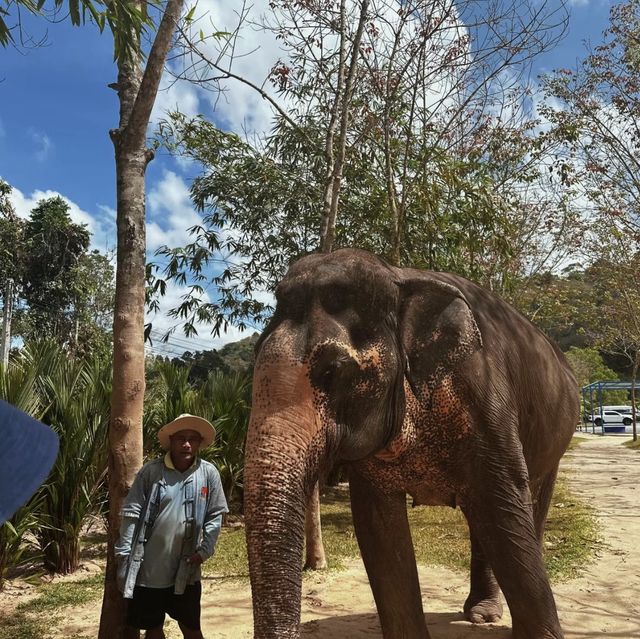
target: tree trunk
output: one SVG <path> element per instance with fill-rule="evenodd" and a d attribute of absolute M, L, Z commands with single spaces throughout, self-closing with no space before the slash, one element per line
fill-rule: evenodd
<path fill-rule="evenodd" d="M 633 366 L 631 391 L 632 411 L 632 425 L 633 441 L 637 441 L 637 423 L 636 419 L 637 415 L 636 390 L 636 381 L 640 357 L 640 351 L 637 351 L 635 355 Z"/>
<path fill-rule="evenodd" d="M 121 109 L 121 128 L 112 134 L 115 147 L 117 186 L 117 252 L 116 289 L 113 330 L 113 384 L 109 438 L 109 506 L 108 549 L 104 596 L 99 635 L 99 639 L 138 637 L 139 632 L 125 627 L 125 603 L 117 589 L 114 547 L 119 535 L 120 513 L 122 503 L 142 462 L 142 422 L 145 381 L 144 370 L 145 236 L 145 190 L 144 177 L 146 164 L 145 149 L 130 149 L 124 143 L 122 115 L 128 104 L 133 104 L 142 79 L 137 67 L 131 66 L 127 69 L 120 69 L 119 78 Z"/>
<path fill-rule="evenodd" d="M 327 562 L 322 537 L 320 514 L 320 499 L 319 482 L 316 483 L 307 501 L 305 519 L 305 559 L 304 570 L 321 570 L 327 568 Z"/>
<path fill-rule="evenodd" d="M 346 142 L 355 75 L 358 60 L 361 54 L 360 46 L 368 14 L 369 0 L 363 0 L 361 5 L 358 25 L 352 46 L 352 53 L 349 68 L 345 69 L 345 1 L 340 3 L 341 25 L 340 70 L 338 90 L 343 95 L 337 95 L 332 111 L 331 124 L 327 133 L 325 156 L 327 163 L 327 174 L 320 231 L 320 250 L 324 253 L 332 252 L 336 234 L 335 230 L 337 218 L 343 166 L 346 152 Z M 319 484 L 316 483 L 307 505 L 305 524 L 305 542 L 307 550 L 305 568 L 312 569 L 326 568 L 327 564 L 322 539 L 320 513 Z M 334 150 L 334 137 L 338 116 L 340 120 L 339 136 L 337 143 L 337 155 Z"/>
<path fill-rule="evenodd" d="M 327 174 L 320 231 L 320 248 L 323 253 L 330 253 L 333 249 L 336 233 L 336 223 L 338 212 L 339 200 L 345 155 L 351 103 L 352 102 L 357 62 L 361 55 L 360 46 L 368 14 L 369 0 L 362 0 L 358 24 L 352 45 L 351 59 L 348 70 L 344 69 L 345 57 L 345 4 L 344 0 L 340 4 L 341 20 L 340 78 L 344 78 L 344 88 L 341 80 L 338 85 L 342 95 L 337 95 L 332 113 L 332 125 L 328 131 L 327 146 L 324 153 L 327 160 Z M 340 121 L 339 134 L 337 142 L 337 154 L 334 150 L 334 119 L 339 115 Z"/>
<path fill-rule="evenodd" d="M 3 308 L 2 331 L 0 342 L 0 362 L 6 370 L 8 366 L 9 357 L 11 342 L 11 325 L 12 317 L 13 295 L 13 279 L 10 278 L 6 280 L 4 292 Z"/>
<path fill-rule="evenodd" d="M 142 462 L 142 424 L 145 383 L 144 366 L 145 257 L 146 251 L 145 214 L 145 169 L 153 155 L 146 145 L 146 132 L 165 62 L 183 6 L 183 0 L 168 0 L 143 73 L 140 55 L 137 60 L 119 62 L 117 88 L 120 105 L 119 129 L 110 132 L 115 148 L 117 191 L 117 250 L 116 287 L 113 332 L 113 383 L 109 437 L 109 508 L 107 564 L 99 635 L 99 639 L 129 639 L 139 636 L 139 632 L 125 626 L 125 603 L 117 588 L 114 549 L 119 533 L 121 505 Z"/>

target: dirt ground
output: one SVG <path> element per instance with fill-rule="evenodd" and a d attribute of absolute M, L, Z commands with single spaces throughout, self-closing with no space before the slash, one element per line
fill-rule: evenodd
<path fill-rule="evenodd" d="M 640 454 L 621 446 L 623 439 L 617 436 L 584 435 L 588 440 L 564 457 L 562 467 L 574 491 L 598 510 L 603 539 L 593 563 L 587 566 L 580 578 L 555 586 L 554 591 L 566 639 L 585 639 L 600 636 L 622 639 L 640 639 L 640 516 Z M 302 638 L 344 639 L 381 638 L 381 633 L 373 600 L 362 564 L 358 559 L 344 572 L 314 575 L 306 578 L 303 588 L 302 623 Z M 432 639 L 506 639 L 511 636 L 508 608 L 501 623 L 475 627 L 463 620 L 462 606 L 467 593 L 467 575 L 433 567 L 420 567 L 420 576 L 426 617 Z M 207 639 L 239 639 L 252 637 L 252 618 L 249 585 L 205 580 L 203 595 L 203 632 Z M 80 634 L 95 638 L 100 605 L 94 603 L 81 609 L 65 612 L 65 622 L 60 628 L 59 638 Z M 169 639 L 182 636 L 172 622 L 166 626 Z"/>

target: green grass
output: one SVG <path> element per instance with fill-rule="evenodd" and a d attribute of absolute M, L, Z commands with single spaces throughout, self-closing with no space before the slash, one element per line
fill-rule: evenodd
<path fill-rule="evenodd" d="M 597 538 L 597 527 L 594 512 L 588 506 L 571 495 L 564 481 L 558 481 L 549 511 L 545 535 L 545 562 L 551 578 L 556 582 L 574 577 L 592 554 Z M 453 569 L 467 570 L 469 566 L 470 550 L 468 527 L 460 510 L 446 507 L 420 507 L 409 508 L 408 513 L 417 561 L 422 564 L 443 566 Z M 340 568 L 346 559 L 358 556 L 359 552 L 352 525 L 347 492 L 332 492 L 323 499 L 322 515 L 323 533 L 330 567 Z"/>
<path fill-rule="evenodd" d="M 63 607 L 80 606 L 102 595 L 104 577 L 101 572 L 91 577 L 78 581 L 70 581 L 44 585 L 39 588 L 40 595 L 17 606 L 17 610 L 27 613 L 40 613 L 50 611 L 56 611 Z"/>
<path fill-rule="evenodd" d="M 567 486 L 566 481 L 561 478 L 557 482 L 547 520 L 544 542 L 544 557 L 547 570 L 552 581 L 564 581 L 576 577 L 592 556 L 599 539 L 599 534 L 595 512 L 592 508 L 571 494 Z"/>
<path fill-rule="evenodd" d="M 470 554 L 470 548 L 468 528 L 465 518 L 460 510 L 439 506 L 413 508 L 409 510 L 409 519 L 416 557 L 417 561 L 422 564 L 443 566 L 453 569 L 467 570 L 469 566 Z"/>
<path fill-rule="evenodd" d="M 624 446 L 625 446 L 633 450 L 635 450 L 640 451 L 640 436 L 636 441 L 630 440 L 624 442 Z"/>
<path fill-rule="evenodd" d="M 102 596 L 103 581 L 104 575 L 100 573 L 82 580 L 43 585 L 38 588 L 39 594 L 31 600 L 19 604 L 13 614 L 0 616 L 0 639 L 45 639 L 49 636 L 48 632 L 54 628 L 60 617 L 61 609 L 67 607 L 77 607 Z M 79 635 L 67 639 L 89 639 Z"/>
<path fill-rule="evenodd" d="M 545 537 L 545 560 L 550 576 L 555 582 L 573 578 L 590 558 L 597 539 L 597 529 L 595 517 L 591 509 L 571 495 L 564 481 L 558 481 L 549 513 Z M 467 524 L 460 510 L 444 507 L 409 507 L 408 512 L 417 561 L 422 564 L 443 566 L 453 569 L 467 570 L 469 566 L 470 548 Z M 323 537 L 329 568 L 337 570 L 343 569 L 347 561 L 360 555 L 353 527 L 349 503 L 348 489 L 339 487 L 328 489 L 322 500 L 321 512 Z M 205 564 L 204 575 L 229 578 L 248 578 L 248 567 L 243 528 L 222 530 L 214 559 Z"/>
<path fill-rule="evenodd" d="M 51 627 L 52 618 L 44 619 L 33 618 L 23 613 L 15 613 L 10 615 L 0 615 L 0 639 L 45 639 L 47 636 L 47 629 Z"/>
<path fill-rule="evenodd" d="M 245 534 L 244 527 L 239 527 L 229 528 L 225 527 L 222 530 L 217 543 L 214 556 L 205 563 L 202 568 L 203 575 L 209 577 L 213 576 L 217 577 L 248 579 L 248 563 L 245 540 Z"/>

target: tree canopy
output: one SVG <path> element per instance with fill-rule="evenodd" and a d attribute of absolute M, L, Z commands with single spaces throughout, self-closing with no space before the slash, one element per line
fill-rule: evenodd
<path fill-rule="evenodd" d="M 22 10 L 49 20 L 57 20 L 67 17 L 75 27 L 89 21 L 95 23 L 101 32 L 108 24 L 114 35 L 114 55 L 116 59 L 131 59 L 135 51 L 135 44 L 131 37 L 131 33 L 137 33 L 153 25 L 145 3 L 134 3 L 127 0 L 55 0 L 48 2 L 44 0 L 0 0 L 0 46 L 19 45 L 26 39 L 21 19 Z M 148 4 L 156 4 L 155 0 Z"/>
<path fill-rule="evenodd" d="M 89 250 L 90 233 L 86 225 L 73 223 L 69 214 L 69 205 L 59 196 L 40 200 L 25 221 L 17 216 L 8 202 L 11 187 L 5 182 L 0 182 L 0 190 L 5 193 L 4 203 L 0 208 L 0 281 L 4 284 L 8 278 L 14 279 L 14 296 L 17 303 L 12 333 L 26 340 L 49 337 L 75 351 L 105 350 L 109 343 L 113 308 L 114 280 L 113 268 L 109 257 Z"/>

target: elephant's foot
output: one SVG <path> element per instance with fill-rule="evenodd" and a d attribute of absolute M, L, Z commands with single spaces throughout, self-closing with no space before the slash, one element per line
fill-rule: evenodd
<path fill-rule="evenodd" d="M 519 623 L 514 619 L 512 627 L 512 633 L 513 639 L 564 639 L 564 634 L 557 623 L 544 624 L 540 627 L 537 623 L 533 628 L 531 622 Z"/>
<path fill-rule="evenodd" d="M 465 603 L 464 608 L 465 619 L 475 624 L 479 624 L 495 622 L 501 619 L 503 611 L 502 604 L 497 596 L 480 599 L 470 594 Z"/>

